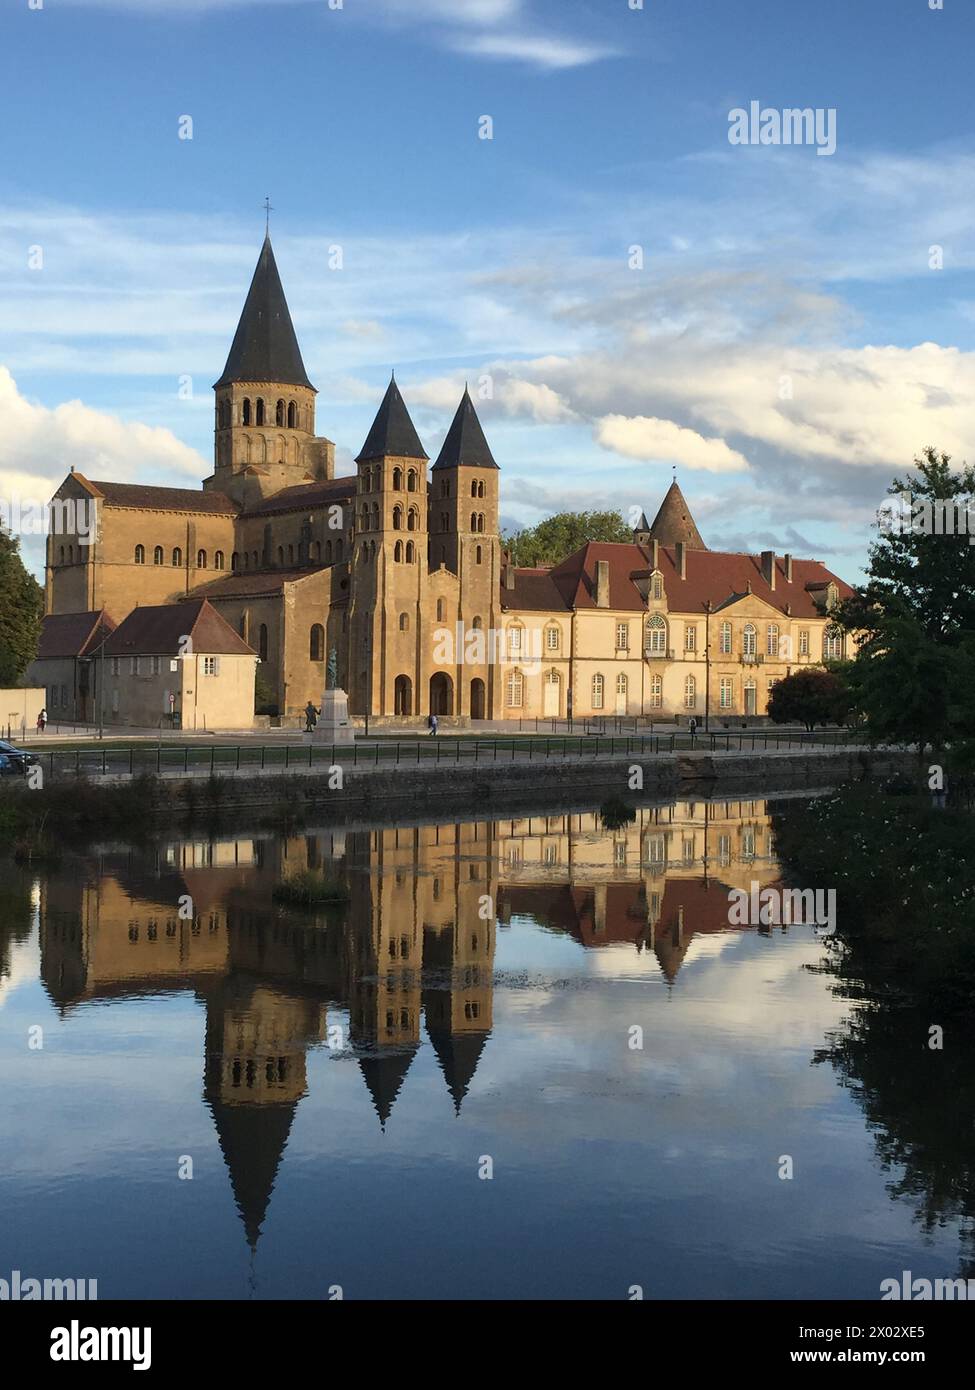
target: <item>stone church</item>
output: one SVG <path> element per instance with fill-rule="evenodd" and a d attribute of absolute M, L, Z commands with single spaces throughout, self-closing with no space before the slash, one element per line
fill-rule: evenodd
<path fill-rule="evenodd" d="M 499 470 L 466 389 L 432 467 L 394 378 L 390 382 L 350 476 L 335 477 L 335 444 L 316 433 L 316 390 L 307 376 L 269 238 L 265 239 L 215 398 L 215 467 L 200 490 L 90 480 L 72 469 L 55 498 L 96 504 L 99 530 L 90 546 L 64 530 L 48 538 L 45 612 L 119 625 L 135 607 L 206 599 L 260 659 L 259 682 L 267 712 L 291 715 L 320 700 L 331 651 L 353 715 L 416 717 L 434 713 L 466 719 L 654 714 L 764 715 L 770 685 L 794 666 L 843 655 L 843 637 L 829 622 L 829 608 L 850 590 L 818 561 L 709 551 L 675 480 L 651 525 L 643 517 L 629 544 L 590 543 L 552 568 L 522 569 L 506 563 L 499 534 Z"/>

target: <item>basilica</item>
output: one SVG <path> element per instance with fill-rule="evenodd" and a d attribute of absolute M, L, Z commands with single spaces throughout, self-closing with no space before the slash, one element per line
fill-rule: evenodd
<path fill-rule="evenodd" d="M 844 635 L 830 623 L 830 608 L 850 589 L 818 561 L 775 555 L 716 552 L 707 548 L 675 479 L 651 523 L 643 516 L 628 544 L 590 543 L 552 567 L 524 569 L 510 564 L 499 535 L 499 470 L 468 391 L 464 392 L 436 459 L 431 464 L 395 379 L 391 379 L 349 476 L 335 476 L 335 444 L 316 432 L 316 390 L 307 375 L 269 238 L 265 238 L 223 373 L 214 385 L 214 470 L 198 490 L 93 480 L 72 469 L 55 498 L 96 507 L 99 525 L 93 544 L 60 532 L 47 540 L 46 614 L 78 616 L 58 630 L 111 630 L 136 609 L 205 600 L 258 659 L 258 712 L 290 717 L 321 698 L 330 654 L 353 716 L 418 719 L 433 713 L 460 721 L 607 715 L 763 716 L 772 683 L 797 666 L 843 656 Z M 75 717 L 91 717 L 82 688 L 62 692 Z M 444 642 L 454 633 L 500 635 L 501 641 Z"/>

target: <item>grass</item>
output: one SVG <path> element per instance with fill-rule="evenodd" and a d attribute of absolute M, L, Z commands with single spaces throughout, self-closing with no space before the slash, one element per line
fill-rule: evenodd
<path fill-rule="evenodd" d="M 341 904 L 347 902 L 350 896 L 347 887 L 337 878 L 310 870 L 306 870 L 275 885 L 271 894 L 275 901 L 292 906 L 316 906 L 330 904 Z"/>

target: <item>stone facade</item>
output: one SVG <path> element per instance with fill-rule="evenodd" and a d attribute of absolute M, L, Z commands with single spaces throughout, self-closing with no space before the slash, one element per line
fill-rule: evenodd
<path fill-rule="evenodd" d="M 55 495 L 63 503 L 97 511 L 97 532 L 88 544 L 80 526 L 49 537 L 46 588 L 49 615 L 105 611 L 119 623 L 136 607 L 207 598 L 259 657 L 267 712 L 297 715 L 309 701 L 320 703 L 328 654 L 333 650 L 353 716 L 417 718 L 433 713 L 475 720 L 605 715 L 696 716 L 740 717 L 764 715 L 771 684 L 791 668 L 842 653 L 842 640 L 830 630 L 829 606 L 849 590 L 819 562 L 708 551 L 675 482 L 651 525 L 642 517 L 630 545 L 591 544 L 549 569 L 517 569 L 504 563 L 499 532 L 499 472 L 467 391 L 432 468 L 395 381 L 391 381 L 351 476 L 335 477 L 335 446 L 316 432 L 315 389 L 307 378 L 269 241 L 265 241 L 223 374 L 215 385 L 214 470 L 200 491 L 91 481 L 73 470 Z"/>

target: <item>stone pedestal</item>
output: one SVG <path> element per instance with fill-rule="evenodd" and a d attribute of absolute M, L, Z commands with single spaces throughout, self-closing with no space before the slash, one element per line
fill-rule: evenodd
<path fill-rule="evenodd" d="M 312 736 L 314 742 L 329 745 L 345 745 L 354 743 L 354 730 L 349 720 L 347 692 L 340 689 L 328 689 L 323 692 L 321 712 Z"/>

